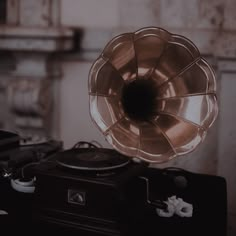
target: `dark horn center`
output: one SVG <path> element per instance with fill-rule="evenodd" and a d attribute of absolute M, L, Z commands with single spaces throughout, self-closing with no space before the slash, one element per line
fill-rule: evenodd
<path fill-rule="evenodd" d="M 157 91 L 153 82 L 154 81 L 143 79 L 138 79 L 124 86 L 122 93 L 122 100 L 121 100 L 124 111 L 129 118 L 139 121 L 148 121 L 156 115 L 157 102 L 156 99 L 157 95 Z"/>

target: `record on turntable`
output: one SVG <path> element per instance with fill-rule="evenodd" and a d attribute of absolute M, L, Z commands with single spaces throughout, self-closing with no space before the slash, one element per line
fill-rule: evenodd
<path fill-rule="evenodd" d="M 114 150 L 110 149 L 102 148 L 74 148 L 57 154 L 56 161 L 59 165 L 67 168 L 85 171 L 108 171 L 124 167 L 125 166 L 130 163 L 130 159 Z"/>

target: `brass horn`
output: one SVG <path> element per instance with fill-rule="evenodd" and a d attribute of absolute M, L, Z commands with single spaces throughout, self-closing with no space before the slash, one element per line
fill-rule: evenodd
<path fill-rule="evenodd" d="M 89 75 L 90 112 L 92 119 L 114 149 L 125 155 L 138 158 L 151 163 L 158 163 L 168 161 L 174 157 L 186 154 L 194 150 L 204 138 L 208 129 L 216 119 L 218 111 L 216 92 L 216 82 L 213 70 L 210 66 L 201 56 L 196 46 L 185 37 L 171 33 L 163 29 L 154 27 L 147 27 L 132 33 L 125 33 L 117 36 L 108 43 L 99 57 L 92 66 Z"/>

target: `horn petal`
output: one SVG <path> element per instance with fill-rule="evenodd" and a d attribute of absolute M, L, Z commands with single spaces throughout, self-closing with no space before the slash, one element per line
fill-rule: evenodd
<path fill-rule="evenodd" d="M 163 114 L 161 115 L 155 119 L 156 124 L 160 127 L 174 148 L 175 152 L 179 155 L 187 154 L 197 147 L 200 143 L 205 137 L 205 130 L 204 130 L 199 126 L 190 122 L 176 117 L 168 114 Z"/>
<path fill-rule="evenodd" d="M 136 78 L 137 76 L 137 66 L 136 62 L 135 51 L 133 41 L 133 34 L 131 33 L 128 33 L 121 35 L 114 38 L 105 48 L 102 53 L 102 57 L 108 60 L 111 65 L 115 68 L 125 81 L 126 80 L 131 80 Z"/>
<path fill-rule="evenodd" d="M 213 94 L 208 94 L 204 95 L 201 95 L 181 97 L 175 97 L 159 100 L 159 106 L 158 114 L 170 114 L 170 115 L 178 117 L 202 127 L 205 131 L 206 130 L 214 123 L 216 116 L 218 112 L 216 96 Z"/>

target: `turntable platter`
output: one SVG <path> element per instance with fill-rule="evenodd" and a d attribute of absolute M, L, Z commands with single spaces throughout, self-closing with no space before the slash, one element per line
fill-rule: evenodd
<path fill-rule="evenodd" d="M 110 149 L 100 148 L 78 148 L 80 149 L 74 148 L 76 149 L 71 149 L 57 154 L 57 156 L 56 160 L 59 165 L 68 168 L 80 170 L 102 171 L 111 170 L 123 167 L 127 165 L 130 161 L 130 159 L 114 150 Z"/>

